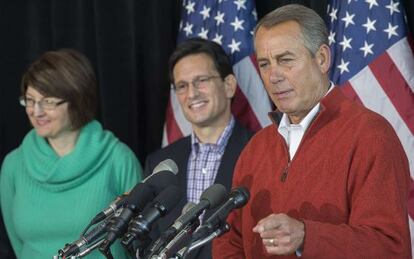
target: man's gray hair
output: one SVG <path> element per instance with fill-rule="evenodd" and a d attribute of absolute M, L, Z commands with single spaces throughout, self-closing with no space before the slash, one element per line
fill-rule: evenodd
<path fill-rule="evenodd" d="M 257 32 L 261 26 L 262 27 L 269 29 L 275 26 L 284 22 L 291 21 L 296 21 L 300 25 L 302 32 L 305 47 L 309 50 L 312 55 L 315 55 L 321 45 L 325 44 L 329 46 L 328 33 L 326 25 L 322 18 L 314 11 L 311 9 L 302 5 L 296 4 L 291 4 L 280 7 L 264 16 L 258 23 L 255 28 L 254 33 L 254 37 L 256 37 Z"/>

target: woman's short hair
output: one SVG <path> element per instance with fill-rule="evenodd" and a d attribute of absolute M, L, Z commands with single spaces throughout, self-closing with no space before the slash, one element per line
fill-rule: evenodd
<path fill-rule="evenodd" d="M 79 52 L 71 49 L 62 49 L 55 51 L 49 51 L 45 53 L 32 63 L 22 77 L 21 88 L 21 93 L 24 97 L 29 86 L 35 89 L 43 95 L 47 97 L 55 97 L 68 101 L 68 110 L 71 123 L 73 129 L 79 129 L 92 120 L 96 114 L 98 99 L 96 77 L 94 71 L 90 62 L 86 56 Z"/>

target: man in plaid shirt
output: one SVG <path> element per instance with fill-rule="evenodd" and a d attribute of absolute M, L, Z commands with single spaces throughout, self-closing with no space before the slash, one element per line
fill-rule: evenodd
<path fill-rule="evenodd" d="M 180 187 L 184 195 L 179 203 L 168 215 L 157 222 L 157 226 L 153 228 L 152 238 L 158 238 L 159 234 L 166 230 L 180 215 L 183 208 L 188 202 L 198 203 L 201 194 L 206 188 L 215 183 L 220 183 L 230 191 L 234 166 L 241 151 L 253 134 L 238 123 L 231 113 L 231 102 L 236 91 L 237 83 L 233 72 L 231 63 L 224 51 L 216 42 L 200 39 L 190 39 L 180 44 L 170 58 L 169 67 L 170 77 L 175 94 L 185 118 L 191 123 L 192 131 L 191 135 L 180 139 L 166 147 L 148 156 L 145 166 L 145 175 L 151 174 L 154 168 L 159 162 L 169 158 L 177 163 L 179 170 L 178 174 Z M 211 246 L 209 244 L 189 254 L 194 258 L 211 258 Z M 203 218 L 207 218 L 211 212 L 207 211 Z"/>

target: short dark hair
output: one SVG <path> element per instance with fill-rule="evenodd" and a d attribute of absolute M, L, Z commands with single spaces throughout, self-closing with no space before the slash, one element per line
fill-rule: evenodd
<path fill-rule="evenodd" d="M 72 128 L 79 129 L 89 122 L 95 117 L 97 108 L 97 86 L 95 73 L 90 62 L 86 56 L 79 52 L 71 49 L 62 49 L 55 51 L 49 51 L 45 53 L 32 63 L 22 77 L 21 88 L 21 93 L 24 97 L 29 86 L 35 89 L 45 96 L 50 97 L 55 97 L 68 101 L 68 110 Z"/>
<path fill-rule="evenodd" d="M 289 4 L 278 8 L 271 12 L 265 15 L 258 23 L 255 28 L 254 33 L 254 37 L 256 37 L 256 34 L 260 27 L 265 27 L 263 28 L 269 29 L 275 26 L 284 22 L 291 21 L 296 21 L 299 25 L 301 29 L 305 47 L 309 50 L 312 55 L 316 54 L 316 53 L 321 45 L 324 44 L 329 46 L 328 35 L 328 31 L 325 23 L 321 17 L 313 10 L 309 8 L 302 5 L 296 4 Z"/>
<path fill-rule="evenodd" d="M 170 57 L 169 62 L 169 74 L 171 82 L 174 83 L 173 70 L 175 66 L 181 59 L 190 55 L 201 54 L 205 54 L 211 58 L 213 62 L 216 69 L 220 75 L 220 77 L 224 80 L 229 74 L 233 74 L 232 64 L 228 56 L 220 45 L 212 41 L 207 40 L 199 38 L 192 38 L 181 43 L 177 47 L 173 53 Z"/>

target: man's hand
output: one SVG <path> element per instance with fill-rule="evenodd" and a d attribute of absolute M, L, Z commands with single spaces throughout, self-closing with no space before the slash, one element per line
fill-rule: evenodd
<path fill-rule="evenodd" d="M 259 233 L 261 237 L 266 250 L 269 254 L 278 255 L 287 255 L 295 253 L 298 249 L 302 250 L 302 247 L 305 234 L 305 228 L 304 223 L 300 221 L 290 217 L 285 214 L 272 214 L 259 221 L 257 225 L 253 228 L 253 232 Z"/>

